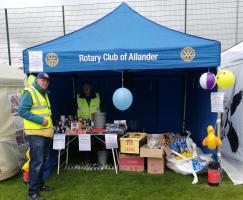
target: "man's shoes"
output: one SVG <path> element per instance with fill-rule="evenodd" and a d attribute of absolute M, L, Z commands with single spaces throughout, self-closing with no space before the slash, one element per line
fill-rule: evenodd
<path fill-rule="evenodd" d="M 44 200 L 44 198 L 38 193 L 37 193 L 33 195 L 29 195 L 29 197 L 33 200 Z"/>
<path fill-rule="evenodd" d="M 40 190 L 41 191 L 52 192 L 54 190 L 52 188 L 46 185 L 43 185 Z"/>

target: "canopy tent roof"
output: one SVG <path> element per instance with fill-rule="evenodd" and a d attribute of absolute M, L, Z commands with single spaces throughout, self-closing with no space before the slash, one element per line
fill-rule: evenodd
<path fill-rule="evenodd" d="M 25 75 L 22 70 L 18 69 L 8 65 L 4 64 L 0 64 L 0 86 L 24 86 L 24 83 Z"/>
<path fill-rule="evenodd" d="M 24 69 L 25 73 L 43 71 L 50 73 L 55 72 L 82 71 L 107 70 L 140 69 L 160 69 L 183 68 L 212 67 L 219 67 L 221 47 L 220 42 L 182 33 L 162 26 L 144 17 L 131 8 L 125 3 L 123 3 L 112 12 L 95 22 L 81 29 L 56 39 L 27 49 L 23 51 Z"/>
<path fill-rule="evenodd" d="M 220 92 L 224 92 L 224 105 L 225 111 L 222 116 L 222 136 L 224 136 L 223 143 L 221 147 L 222 159 L 222 167 L 235 185 L 243 184 L 243 142 L 243 112 L 242 114 L 243 106 L 243 51 L 243 42 L 240 43 L 232 47 L 221 54 L 221 64 L 220 68 L 229 70 L 234 73 L 235 78 L 235 82 L 234 86 L 229 88 L 226 90 L 221 89 Z"/>
<path fill-rule="evenodd" d="M 237 65 L 243 64 L 243 42 L 240 42 L 240 43 L 225 51 L 221 54 L 221 66 L 219 67 L 225 68 Z"/>

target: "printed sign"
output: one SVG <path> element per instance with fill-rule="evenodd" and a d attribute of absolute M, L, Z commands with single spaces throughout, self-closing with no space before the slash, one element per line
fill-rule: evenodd
<path fill-rule="evenodd" d="M 106 149 L 109 149 L 118 148 L 117 135 L 118 134 L 105 134 L 105 137 Z"/>
<path fill-rule="evenodd" d="M 211 95 L 211 112 L 222 113 L 224 112 L 224 108 L 223 104 L 224 98 L 224 93 L 222 92 L 212 92 Z"/>
<path fill-rule="evenodd" d="M 66 135 L 64 134 L 54 134 L 53 141 L 53 149 L 58 150 L 65 149 L 65 141 Z"/>
<path fill-rule="evenodd" d="M 43 72 L 43 55 L 42 51 L 30 51 L 28 52 L 29 58 L 29 71 L 32 72 Z"/>
<path fill-rule="evenodd" d="M 80 134 L 79 137 L 79 151 L 91 151 L 91 135 L 85 134 Z"/>

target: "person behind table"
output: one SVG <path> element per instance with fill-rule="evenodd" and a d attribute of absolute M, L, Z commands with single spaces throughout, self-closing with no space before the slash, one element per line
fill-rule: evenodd
<path fill-rule="evenodd" d="M 78 118 L 89 119 L 91 119 L 92 114 L 96 112 L 100 112 L 100 95 L 97 93 L 95 93 L 90 83 L 84 83 L 82 87 L 82 92 L 79 94 L 77 94 L 77 104 L 78 108 L 77 109 L 77 114 Z"/>
<path fill-rule="evenodd" d="M 45 73 L 39 73 L 36 78 L 31 87 L 26 87 L 20 101 L 18 112 L 20 116 L 24 119 L 24 124 L 25 134 L 28 135 L 30 151 L 29 181 L 29 185 L 28 194 L 31 199 L 36 200 L 43 200 L 44 198 L 40 195 L 39 191 L 45 191 L 49 192 L 53 190 L 49 186 L 45 185 L 43 179 L 43 175 L 45 164 L 47 160 L 50 146 L 50 140 L 53 135 L 53 126 L 51 116 L 51 107 L 47 91 L 49 84 L 49 75 Z"/>

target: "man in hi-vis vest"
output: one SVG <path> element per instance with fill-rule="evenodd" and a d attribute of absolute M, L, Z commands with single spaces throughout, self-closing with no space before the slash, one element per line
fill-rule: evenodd
<path fill-rule="evenodd" d="M 37 200 L 41 200 L 45 199 L 38 193 L 41 191 L 53 191 L 50 187 L 44 184 L 43 178 L 43 174 L 46 162 L 48 157 L 50 146 L 50 139 L 53 135 L 53 126 L 51 116 L 51 107 L 49 99 L 46 91 L 49 85 L 49 75 L 45 73 L 39 73 L 36 78 L 31 87 L 26 87 L 22 96 L 19 106 L 18 112 L 20 116 L 24 119 L 24 126 L 25 134 L 28 135 L 30 152 L 29 180 L 29 187 L 28 194 L 31 199 Z"/>
<path fill-rule="evenodd" d="M 91 85 L 92 84 L 86 83 L 82 85 L 82 90 L 81 94 L 78 94 L 77 97 L 77 107 L 78 105 L 77 114 L 78 118 L 89 119 L 91 119 L 92 114 L 96 112 L 100 112 L 100 98 L 99 94 L 94 92 Z"/>

